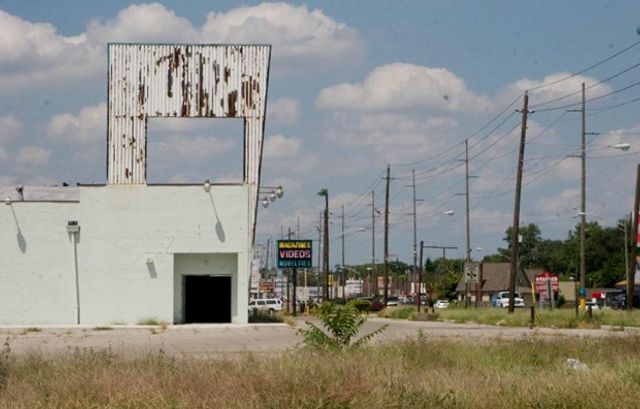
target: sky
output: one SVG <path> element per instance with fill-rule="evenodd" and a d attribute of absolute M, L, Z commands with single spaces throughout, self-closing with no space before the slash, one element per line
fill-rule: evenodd
<path fill-rule="evenodd" d="M 376 262 L 382 262 L 385 173 L 389 165 L 389 252 L 391 257 L 412 264 L 414 244 L 413 215 L 416 203 L 416 239 L 428 245 L 458 246 L 447 257 L 464 257 L 466 245 L 465 214 L 465 139 L 468 143 L 470 246 L 475 261 L 505 245 L 504 231 L 513 221 L 516 168 L 524 91 L 528 91 L 529 107 L 520 224 L 537 223 L 544 238 L 563 239 L 576 224 L 580 200 L 580 112 L 581 84 L 586 86 L 586 190 L 588 219 L 608 226 L 631 212 L 640 147 L 640 85 L 640 5 L 635 1 L 600 2 L 516 1 L 322 1 L 292 2 L 170 1 L 143 3 L 124 1 L 14 1 L 0 0 L 0 186 L 105 183 L 107 48 L 109 42 L 272 44 L 272 51 L 261 185 L 284 187 L 284 197 L 259 210 L 256 243 L 261 246 L 292 229 L 295 237 L 317 241 L 319 219 L 325 200 L 316 193 L 325 187 L 329 192 L 331 265 L 342 264 L 342 224 L 344 220 L 345 265 L 371 262 L 374 236 Z M 151 119 L 149 123 L 148 182 L 189 183 L 239 181 L 242 173 L 242 123 L 235 120 Z M 621 142 L 632 146 L 627 152 L 610 147 Z M 425 249 L 425 257 L 439 257 L 441 251 Z M 412 171 L 416 181 L 413 201 Z"/>

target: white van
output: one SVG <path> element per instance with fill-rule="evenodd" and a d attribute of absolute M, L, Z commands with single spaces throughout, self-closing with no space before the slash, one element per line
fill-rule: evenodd
<path fill-rule="evenodd" d="M 282 311 L 283 307 L 282 299 L 272 298 L 268 298 L 266 299 L 261 299 L 251 300 L 249 303 L 249 312 L 251 312 L 255 309 L 268 312 L 270 315 L 278 311 Z"/>
<path fill-rule="evenodd" d="M 503 308 L 509 308 L 509 291 L 502 291 L 504 292 L 499 292 L 496 298 L 496 306 Z M 524 308 L 524 300 L 518 292 L 515 292 L 514 296 L 514 308 Z"/>

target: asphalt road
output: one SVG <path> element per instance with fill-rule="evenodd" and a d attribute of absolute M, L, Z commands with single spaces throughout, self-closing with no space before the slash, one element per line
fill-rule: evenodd
<path fill-rule="evenodd" d="M 216 325 L 180 325 L 163 328 L 148 326 L 116 326 L 104 328 L 82 327 L 41 327 L 35 328 L 0 327 L 0 344 L 8 343 L 12 355 L 19 356 L 34 352 L 47 356 L 52 356 L 72 353 L 77 349 L 109 350 L 118 355 L 133 357 L 152 352 L 162 351 L 168 355 L 178 357 L 211 357 L 249 351 L 257 353 L 276 353 L 299 347 L 303 341 L 297 330 L 305 325 L 303 318 L 298 318 L 293 325 L 282 324 Z M 624 336 L 637 331 L 627 331 L 540 328 L 534 329 L 505 327 L 471 324 L 458 324 L 442 322 L 422 322 L 391 320 L 373 317 L 363 326 L 362 333 L 367 333 L 385 324 L 389 324 L 388 328 L 374 339 L 376 343 L 396 341 L 418 336 L 419 331 L 429 339 L 471 340 L 478 342 L 499 338 L 515 339 L 535 336 L 542 337 L 607 337 Z"/>

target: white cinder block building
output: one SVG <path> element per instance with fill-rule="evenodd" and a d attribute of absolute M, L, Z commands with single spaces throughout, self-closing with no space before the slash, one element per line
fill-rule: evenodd
<path fill-rule="evenodd" d="M 27 187 L 20 193 L 12 187 L 0 188 L 1 198 L 9 198 L 0 209 L 0 324 L 44 325 L 135 323 L 151 319 L 173 323 L 210 322 L 247 323 L 248 282 L 256 222 L 270 46 L 152 45 L 111 44 L 109 48 L 108 164 L 107 184 L 52 188 Z M 244 117 L 245 128 L 244 183 L 223 185 L 201 181 L 191 185 L 146 185 L 146 121 L 150 117 Z"/>

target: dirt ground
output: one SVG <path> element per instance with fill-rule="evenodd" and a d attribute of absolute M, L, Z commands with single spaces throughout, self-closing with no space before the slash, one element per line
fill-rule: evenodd
<path fill-rule="evenodd" d="M 263 324 L 233 325 L 227 324 L 159 326 L 65 327 L 0 327 L 0 344 L 8 344 L 12 355 L 19 356 L 34 352 L 49 356 L 72 353 L 77 349 L 109 350 L 119 355 L 130 357 L 161 351 L 168 355 L 176 357 L 212 357 L 250 351 L 257 353 L 283 352 L 301 346 L 302 336 L 298 334 L 298 329 L 305 326 L 304 318 L 300 317 L 289 324 Z M 419 332 L 430 339 L 487 340 L 496 338 L 557 337 L 598 337 L 627 336 L 638 331 L 616 331 L 607 328 L 596 330 L 535 328 L 513 328 L 472 324 L 459 324 L 439 322 L 422 322 L 391 320 L 374 317 L 368 320 L 361 333 L 367 333 L 385 324 L 390 325 L 383 333 L 374 338 L 374 342 L 390 342 L 418 336 Z"/>

